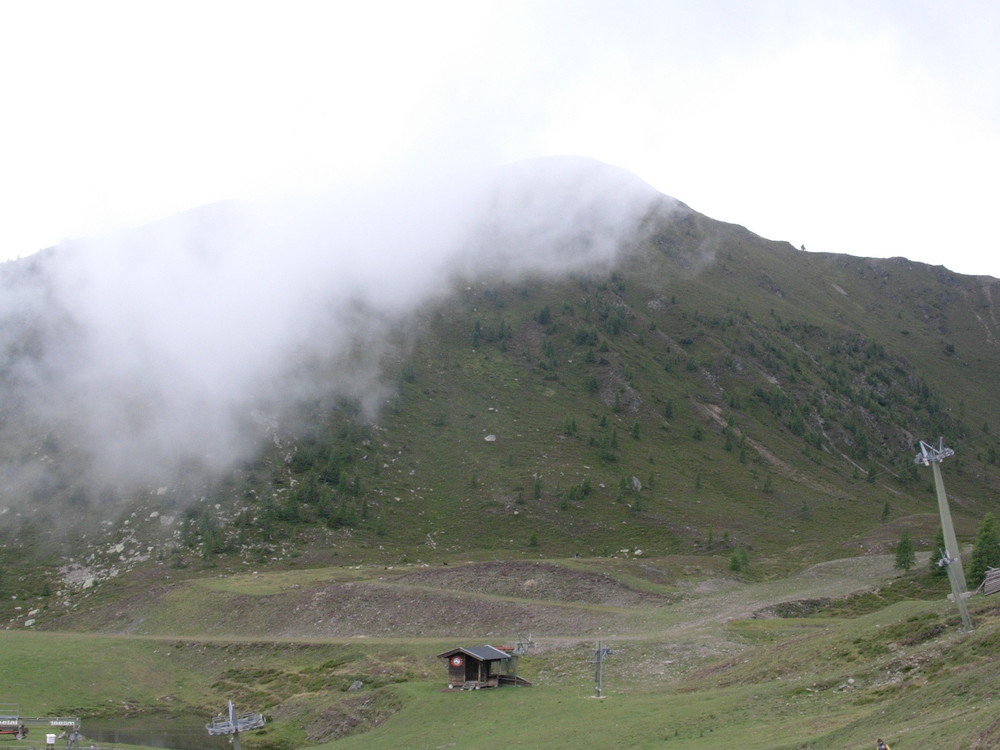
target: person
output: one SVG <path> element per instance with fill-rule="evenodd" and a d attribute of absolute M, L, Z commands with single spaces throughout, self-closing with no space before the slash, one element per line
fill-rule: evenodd
<path fill-rule="evenodd" d="M 877 739 L 876 750 L 891 750 L 889 746 L 881 739 L 881 738 Z"/>
<path fill-rule="evenodd" d="M 72 732 L 68 735 L 67 740 L 67 748 L 79 748 L 79 743 L 82 738 L 82 734 L 79 730 L 74 728 Z"/>

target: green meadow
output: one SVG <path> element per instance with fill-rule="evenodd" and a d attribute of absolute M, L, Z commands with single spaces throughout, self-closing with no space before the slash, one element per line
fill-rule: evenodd
<path fill-rule="evenodd" d="M 460 597 L 469 609 L 491 603 L 532 609 L 539 628 L 518 669 L 533 686 L 467 691 L 446 689 L 445 668 L 435 655 L 457 645 L 506 644 L 525 634 L 469 632 L 448 637 L 415 637 L 401 624 L 398 633 L 372 637 L 270 636 L 255 634 L 256 622 L 243 622 L 245 632 L 211 633 L 222 611 L 251 596 L 260 611 L 269 599 L 292 591 L 284 616 L 270 621 L 273 632 L 288 628 L 308 602 L 338 586 L 353 586 L 361 599 L 389 585 L 401 602 L 433 609 L 448 589 L 419 568 L 316 569 L 192 579 L 158 600 L 145 600 L 146 620 L 131 633 L 106 633 L 122 603 L 119 598 L 89 612 L 88 632 L 5 631 L 0 637 L 6 659 L 0 694 L 18 701 L 23 715 L 77 715 L 89 719 L 126 715 L 133 721 L 202 715 L 205 722 L 231 698 L 241 710 L 264 710 L 269 724 L 240 738 L 246 748 L 473 748 L 492 743 L 508 748 L 573 748 L 583 745 L 646 748 L 855 748 L 882 734 L 896 747 L 990 747 L 998 701 L 994 682 L 996 645 L 1000 642 L 999 602 L 979 595 L 969 600 L 976 627 L 966 634 L 941 584 L 920 571 L 901 576 L 886 556 L 820 564 L 791 575 L 756 581 L 720 575 L 695 582 L 646 578 L 644 591 L 632 585 L 643 566 L 660 571 L 689 561 L 654 558 L 628 567 L 627 584 L 610 565 L 596 599 L 627 595 L 663 598 L 628 606 L 550 598 L 600 565 L 594 560 L 546 561 L 544 567 L 510 568 L 509 576 L 548 576 L 533 598 L 466 590 Z M 598 639 L 613 652 L 604 660 L 602 697 L 596 697 L 594 651 Z M 446 581 L 482 565 L 448 566 Z M 3 740 L 13 747 L 32 747 L 42 730 L 22 742 Z M 574 622 L 595 628 L 589 635 L 573 631 Z M 348 612 L 345 589 L 335 589 Z"/>

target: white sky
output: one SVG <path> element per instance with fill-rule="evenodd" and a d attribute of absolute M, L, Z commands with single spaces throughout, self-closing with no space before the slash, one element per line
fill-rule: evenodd
<path fill-rule="evenodd" d="M 992 224 L 1000 199 L 1000 7 L 994 0 L 770 0 L 543 0 L 379 2 L 212 1 L 0 0 L 0 258 L 21 257 L 66 238 L 147 221 L 219 199 L 384 181 L 395 174 L 495 164 L 538 155 L 581 154 L 629 169 L 660 190 L 709 215 L 809 249 L 869 256 L 903 256 L 964 272 L 1000 276 L 1000 247 Z"/>

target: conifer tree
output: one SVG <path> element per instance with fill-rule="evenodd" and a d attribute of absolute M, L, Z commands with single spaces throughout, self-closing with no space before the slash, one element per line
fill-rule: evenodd
<path fill-rule="evenodd" d="M 969 572 L 970 586 L 977 587 L 984 579 L 989 567 L 1000 567 L 1000 538 L 998 534 L 997 521 L 992 513 L 987 513 L 980 524 L 976 540 L 973 547 Z"/>
<path fill-rule="evenodd" d="M 745 548 L 741 545 L 737 545 L 731 553 L 728 567 L 730 571 L 739 572 L 747 569 L 749 563 L 748 554 Z"/>
<path fill-rule="evenodd" d="M 915 564 L 915 552 L 911 540 L 909 531 L 905 528 L 901 534 L 900 539 L 895 550 L 895 567 L 908 572 Z"/>

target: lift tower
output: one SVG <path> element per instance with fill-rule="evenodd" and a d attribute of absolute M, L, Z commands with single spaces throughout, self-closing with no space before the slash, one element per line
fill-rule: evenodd
<path fill-rule="evenodd" d="M 264 726 L 265 720 L 262 714 L 254 713 L 238 714 L 233 700 L 229 700 L 227 713 L 216 716 L 211 723 L 205 726 L 209 735 L 228 735 L 234 750 L 243 750 L 239 738 L 239 733 L 253 730 Z"/>
<path fill-rule="evenodd" d="M 955 534 L 940 468 L 940 463 L 946 458 L 954 455 L 954 450 L 943 446 L 943 436 L 936 447 L 920 441 L 920 452 L 915 457 L 915 463 L 932 467 L 937 495 L 941 525 L 946 549 L 942 553 L 938 565 L 946 568 L 953 595 L 957 605 L 965 630 L 971 631 L 973 626 L 965 601 L 967 587 L 962 564 L 960 551 Z"/>

